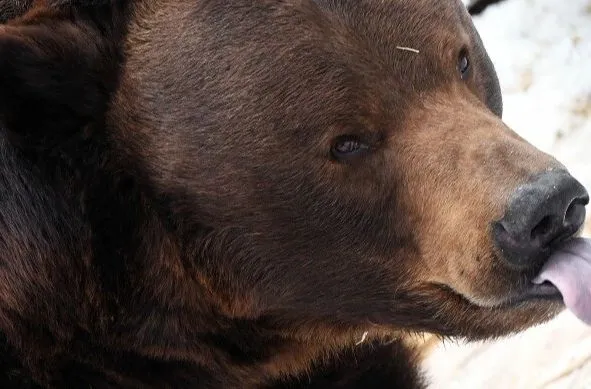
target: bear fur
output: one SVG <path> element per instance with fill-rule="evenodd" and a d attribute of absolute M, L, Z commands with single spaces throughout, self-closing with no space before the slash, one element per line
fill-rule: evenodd
<path fill-rule="evenodd" d="M 489 226 L 505 209 L 507 196 L 531 175 L 558 163 L 514 134 L 501 122 L 502 104 L 497 76 L 466 10 L 459 0 L 382 0 L 2 1 L 0 9 L 0 258 L 0 388 L 271 388 L 424 388 L 426 383 L 420 370 L 420 352 L 409 339 L 411 334 L 426 332 L 475 339 L 493 338 L 518 331 L 553 317 L 563 306 L 553 301 L 506 302 L 524 276 L 504 264 L 490 239 Z"/>

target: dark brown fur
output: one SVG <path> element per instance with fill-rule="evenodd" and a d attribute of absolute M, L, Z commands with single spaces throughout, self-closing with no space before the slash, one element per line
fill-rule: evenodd
<path fill-rule="evenodd" d="M 502 216 L 509 195 L 520 182 L 558 163 L 519 138 L 500 122 L 502 107 L 497 77 L 466 11 L 459 1 L 417 0 L 279 0 L 141 1 L 47 1 L 2 5 L 8 23 L 0 26 L 0 98 L 2 203 L 0 209 L 0 330 L 5 351 L 0 359 L 0 386 L 27 388 L 422 388 L 418 353 L 406 340 L 406 334 L 420 331 L 477 339 L 506 335 L 548 319 L 561 309 L 560 304 L 540 301 L 512 302 L 529 275 L 504 265 L 490 239 L 490 223 Z M 370 144 L 370 154 L 342 164 L 329 156 L 332 140 L 342 134 L 355 134 Z M 472 72 L 465 81 L 459 78 L 455 62 L 463 47 L 471 54 Z"/>

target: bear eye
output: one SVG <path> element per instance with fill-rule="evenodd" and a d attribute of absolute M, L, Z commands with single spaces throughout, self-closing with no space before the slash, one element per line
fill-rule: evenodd
<path fill-rule="evenodd" d="M 460 53 L 458 60 L 458 70 L 460 74 L 461 79 L 464 80 L 468 77 L 470 69 L 470 62 L 467 51 L 463 49 Z"/>
<path fill-rule="evenodd" d="M 347 161 L 365 154 L 369 150 L 369 146 L 361 140 L 358 136 L 352 135 L 344 135 L 338 137 L 335 139 L 331 148 L 331 154 L 334 159 L 342 161 Z"/>

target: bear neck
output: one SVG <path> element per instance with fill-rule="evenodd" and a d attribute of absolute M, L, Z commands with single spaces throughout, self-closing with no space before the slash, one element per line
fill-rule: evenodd
<path fill-rule="evenodd" d="M 277 321 L 267 317 L 261 307 L 253 307 L 258 303 L 242 298 L 248 291 L 239 289 L 230 292 L 232 285 L 212 286 L 212 280 L 216 275 L 208 274 L 203 262 L 216 263 L 224 258 L 204 258 L 203 242 L 213 234 L 209 228 L 193 225 L 181 219 L 162 212 L 155 203 L 154 198 L 128 177 L 118 179 L 116 183 L 111 182 L 112 173 L 107 173 L 105 187 L 111 191 L 110 195 L 99 190 L 94 191 L 96 201 L 108 201 L 116 218 L 112 219 L 102 213 L 89 216 L 96 231 L 101 231 L 100 241 L 111 242 L 109 252 L 95 252 L 95 262 L 101 269 L 100 287 L 110 299 L 104 304 L 114 319 L 107 327 L 102 341 L 114 349 L 120 349 L 146 359 L 174 365 L 182 365 L 203 383 L 210 377 L 224 377 L 222 382 L 210 381 L 211 388 L 259 387 L 269 380 L 287 375 L 299 374 L 309 369 L 313 363 L 321 357 L 337 351 L 352 340 L 339 333 L 329 342 L 310 341 L 277 325 Z M 108 209 L 100 204 L 87 208 L 99 210 Z M 169 381 L 174 383 L 175 377 L 171 376 Z"/>
<path fill-rule="evenodd" d="M 0 318 L 0 346 L 6 355 L 0 366 L 23 375 L 23 380 L 32 375 L 39 383 L 73 385 L 83 372 L 91 372 L 96 376 L 106 375 L 122 386 L 145 378 L 145 386 L 181 385 L 177 380 L 193 381 L 198 388 L 255 388 L 276 377 L 304 372 L 321 356 L 338 349 L 345 341 L 336 341 L 329 345 L 289 335 L 286 331 L 255 315 L 246 316 L 228 305 L 228 300 L 214 293 L 195 265 L 198 261 L 194 244 L 185 244 L 175 226 L 167 225 L 138 184 L 127 176 L 115 175 L 110 171 L 94 171 L 80 182 L 68 183 L 75 193 L 68 193 L 67 198 L 82 204 L 79 227 L 88 231 L 88 240 L 81 245 L 90 251 L 65 258 L 43 270 L 51 281 L 43 292 L 32 295 L 26 303 L 32 309 Z M 23 289 L 35 290 L 36 278 L 28 276 L 15 281 Z M 148 368 L 160 370 L 158 377 L 145 374 Z"/>

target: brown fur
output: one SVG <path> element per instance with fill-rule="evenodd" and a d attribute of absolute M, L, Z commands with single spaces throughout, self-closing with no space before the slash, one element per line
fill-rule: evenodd
<path fill-rule="evenodd" d="M 0 330 L 6 338 L 5 385 L 55 387 L 328 388 L 422 388 L 417 366 L 420 356 L 406 335 L 422 331 L 478 339 L 502 336 L 546 320 L 562 309 L 559 303 L 538 300 L 512 302 L 532 274 L 507 266 L 491 242 L 490 225 L 504 214 L 510 193 L 535 174 L 560 165 L 509 130 L 500 119 L 502 107 L 497 77 L 466 11 L 459 1 L 411 0 L 290 0 L 180 1 L 148 0 L 141 1 L 39 2 L 30 11 L 0 27 L 0 123 L 8 131 L 3 146 L 10 170 L 0 172 L 14 200 L 2 208 L 4 237 L 0 252 Z M 336 136 L 353 133 L 368 143 L 371 153 L 343 164 L 330 157 L 330 148 Z M 470 53 L 472 69 L 467 80 L 460 79 L 455 62 L 463 48 Z"/>

